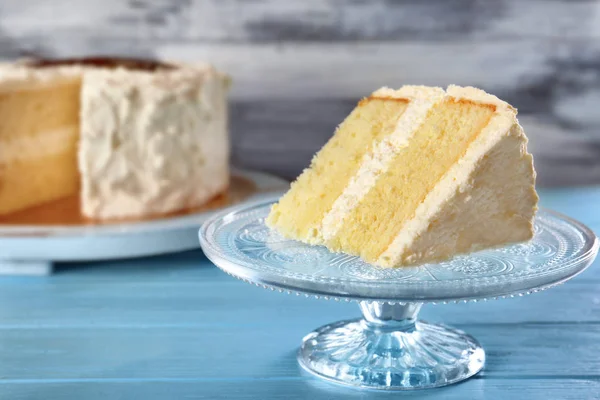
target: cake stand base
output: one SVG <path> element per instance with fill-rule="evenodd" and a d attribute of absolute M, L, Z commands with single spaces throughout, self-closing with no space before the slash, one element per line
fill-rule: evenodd
<path fill-rule="evenodd" d="M 416 320 L 416 318 L 422 303 L 395 304 L 373 302 L 361 302 L 360 307 L 363 313 L 363 318 L 355 320 L 343 321 L 324 326 L 309 334 L 304 338 L 298 354 L 298 361 L 305 370 L 320 377 L 336 383 L 374 389 L 399 390 L 432 388 L 452 384 L 471 377 L 483 368 L 485 360 L 484 350 L 474 338 L 461 331 Z"/>

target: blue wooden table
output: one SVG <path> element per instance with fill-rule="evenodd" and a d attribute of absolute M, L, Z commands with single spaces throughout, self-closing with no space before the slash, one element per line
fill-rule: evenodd
<path fill-rule="evenodd" d="M 60 265 L 56 274 L 48 277 L 0 277 L 0 399 L 232 399 L 344 399 L 385 397 L 459 399 L 600 399 L 600 266 L 598 261 L 586 272 L 564 285 L 531 296 L 480 303 L 428 306 L 421 313 L 422 319 L 445 322 L 466 330 L 481 341 L 488 353 L 485 371 L 464 383 L 440 389 L 406 393 L 365 392 L 327 384 L 301 372 L 296 362 L 295 353 L 303 335 L 322 324 L 359 315 L 356 304 L 330 302 L 270 292 L 238 281 L 219 271 L 198 251 L 175 255 L 126 261 Z M 542 205 L 568 214 L 600 233 L 600 187 L 541 191 Z"/>

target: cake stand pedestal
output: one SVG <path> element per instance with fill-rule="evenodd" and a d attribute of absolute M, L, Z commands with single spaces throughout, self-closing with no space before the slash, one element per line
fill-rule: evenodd
<path fill-rule="evenodd" d="M 263 222 L 275 198 L 236 207 L 214 216 L 203 225 L 199 234 L 202 247 L 209 259 L 230 275 L 265 288 L 333 300 L 358 301 L 363 317 L 358 319 L 332 323 L 319 328 L 305 336 L 298 352 L 298 363 L 307 371 L 321 378 L 341 384 L 374 389 L 414 389 L 440 387 L 467 379 L 481 370 L 485 362 L 485 352 L 476 339 L 459 330 L 418 320 L 418 313 L 424 303 L 467 302 L 527 294 L 545 289 L 564 282 L 581 272 L 593 262 L 598 250 L 598 241 L 592 231 L 580 223 L 550 211 L 540 211 L 536 218 L 534 238 L 528 243 L 456 257 L 448 262 L 393 269 L 376 268 L 352 256 L 331 253 L 323 247 L 311 246 L 285 239 L 270 230 Z"/>
<path fill-rule="evenodd" d="M 411 389 L 443 386 L 464 380 L 480 371 L 484 367 L 485 353 L 480 344 L 472 337 L 458 330 L 417 320 L 417 315 L 422 303 L 394 304 L 361 301 L 360 306 L 364 318 L 339 322 L 324 326 L 307 335 L 303 340 L 298 356 L 299 363 L 306 370 L 322 378 L 339 383 L 373 388 L 390 389 Z"/>

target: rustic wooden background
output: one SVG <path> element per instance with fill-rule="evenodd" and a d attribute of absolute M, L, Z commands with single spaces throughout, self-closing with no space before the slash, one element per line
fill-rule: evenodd
<path fill-rule="evenodd" d="M 450 83 L 479 86 L 513 103 L 520 111 L 520 119 L 530 137 L 530 149 L 534 152 L 540 185 L 555 185 L 600 183 L 600 1 L 536 0 L 398 0 L 137 0 L 3 0 L 0 6 L 0 58 L 10 59 L 28 54 L 53 57 L 105 54 L 210 61 L 233 76 L 231 115 L 234 164 L 273 172 L 291 179 L 302 169 L 360 97 L 383 85 L 395 87 L 408 83 L 446 86 Z"/>

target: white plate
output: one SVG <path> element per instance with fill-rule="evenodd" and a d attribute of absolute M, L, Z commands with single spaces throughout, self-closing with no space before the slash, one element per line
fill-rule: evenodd
<path fill-rule="evenodd" d="M 87 261 L 126 258 L 155 255 L 194 249 L 200 247 L 197 238 L 197 230 L 202 223 L 221 208 L 211 210 L 147 221 L 137 221 L 98 225 L 0 225 L 0 274 L 46 274 L 52 271 L 52 261 Z M 227 206 L 254 201 L 277 192 L 283 192 L 290 185 L 282 179 L 263 173 L 235 169 L 231 175 L 254 183 L 254 190 L 243 199 L 233 203 L 228 203 Z"/>

